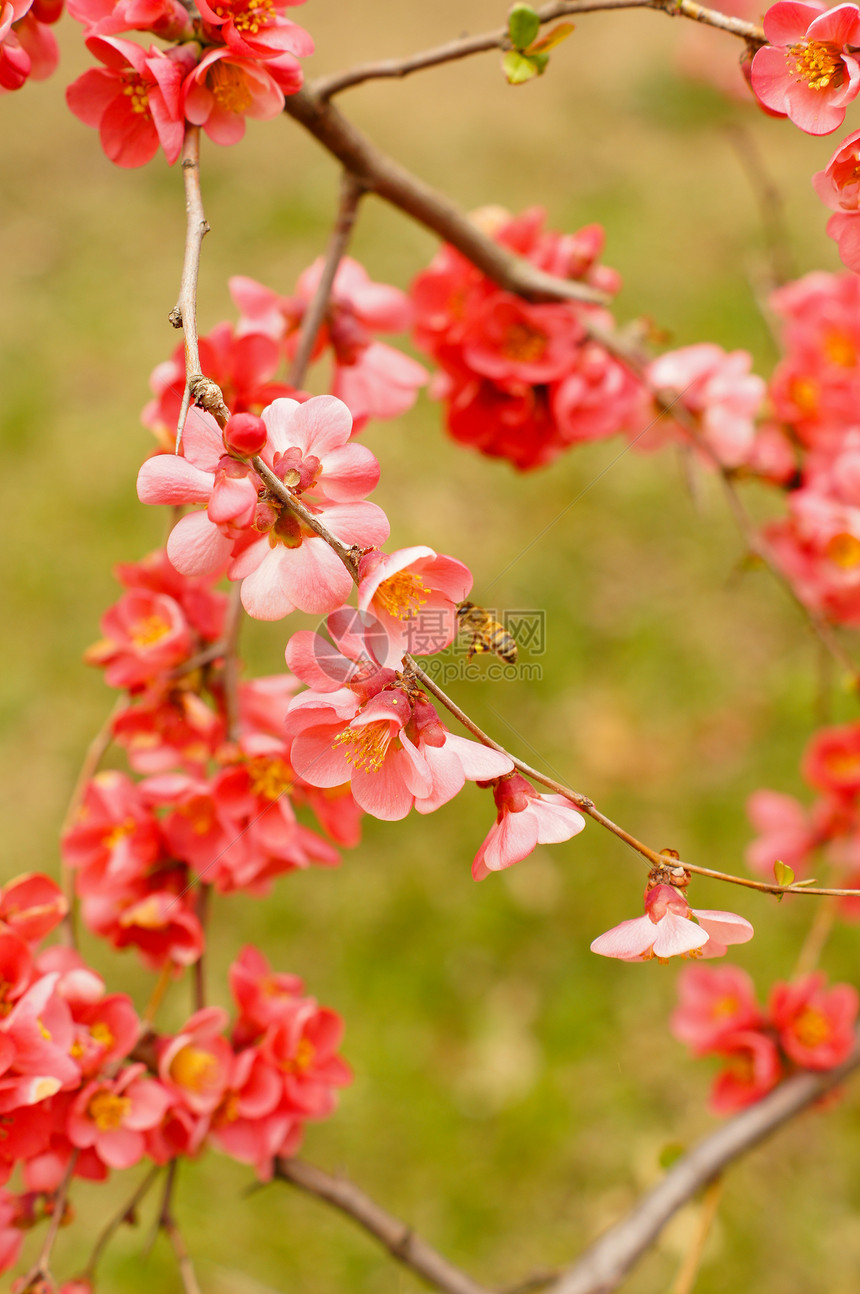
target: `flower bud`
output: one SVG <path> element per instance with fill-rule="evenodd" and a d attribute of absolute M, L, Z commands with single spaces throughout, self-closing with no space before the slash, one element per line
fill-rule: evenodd
<path fill-rule="evenodd" d="M 223 431 L 223 441 L 228 452 L 239 457 L 248 458 L 260 453 L 266 443 L 268 434 L 265 423 L 259 416 L 249 413 L 239 413 L 229 419 Z"/>

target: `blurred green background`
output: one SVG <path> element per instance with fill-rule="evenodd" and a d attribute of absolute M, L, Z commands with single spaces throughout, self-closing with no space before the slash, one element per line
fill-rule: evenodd
<path fill-rule="evenodd" d="M 212 999 L 226 1001 L 226 966 L 244 941 L 258 941 L 276 968 L 301 973 L 314 995 L 344 1013 L 355 1080 L 330 1123 L 308 1129 L 306 1157 L 346 1173 L 488 1285 L 504 1286 L 567 1261 L 658 1177 L 661 1148 L 707 1133 L 708 1062 L 691 1062 L 666 1030 L 680 964 L 633 966 L 597 959 L 587 948 L 594 935 L 638 911 L 644 872 L 637 858 L 596 827 L 475 887 L 468 870 L 492 815 L 488 795 L 472 788 L 435 815 L 391 825 L 368 820 L 363 843 L 338 870 L 285 877 L 267 902 L 238 897 L 213 904 Z M 452 446 L 425 396 L 408 417 L 365 433 L 383 468 L 376 499 L 392 518 L 392 545 L 426 543 L 470 561 L 478 601 L 547 608 L 548 638 L 542 682 L 460 685 L 456 699 L 523 757 L 558 773 L 643 838 L 708 866 L 738 871 L 748 836 L 744 798 L 760 785 L 799 791 L 798 757 L 815 723 L 850 713 L 839 679 L 828 680 L 807 628 L 767 574 L 743 568 L 743 549 L 713 482 L 700 478 L 693 493 L 673 455 L 643 456 L 613 441 L 569 454 L 552 468 L 525 477 Z M 7 551 L 2 636 L 0 780 L 7 873 L 57 869 L 57 833 L 85 747 L 113 700 L 81 658 L 116 590 L 111 565 L 138 558 L 164 540 L 165 517 L 138 504 L 133 481 L 151 440 L 139 423 L 149 372 L 177 343 L 166 319 L 178 289 L 184 229 L 181 175 L 158 160 L 139 172 L 107 163 L 95 134 L 66 112 L 62 88 L 90 63 L 74 24 L 63 22 L 61 72 L 3 100 L 3 308 L 0 317 L 0 507 Z M 832 147 L 680 76 L 676 61 L 682 22 L 635 11 L 583 16 L 540 82 L 508 88 L 492 55 L 348 93 L 339 103 L 377 142 L 465 207 L 546 205 L 550 226 L 569 231 L 595 219 L 607 227 L 606 261 L 624 274 L 618 318 L 649 314 L 674 346 L 706 340 L 749 348 L 765 374 L 777 354 L 755 298 L 765 265 L 760 209 L 726 127 L 741 124 L 785 198 L 788 248 L 797 273 L 839 265 L 808 176 L 826 163 Z M 833 1114 L 811 1113 L 732 1171 L 696 1290 L 855 1291 L 860 1249 L 860 1130 L 852 1093 Z M 178 1212 L 206 1294 L 412 1291 L 420 1285 L 347 1223 L 285 1186 L 239 1199 L 252 1174 L 213 1153 L 179 1173 Z M 338 178 L 334 163 L 289 120 L 250 125 L 243 145 L 221 150 L 205 142 L 202 175 L 208 221 L 199 301 L 202 332 L 232 313 L 226 278 L 246 273 L 284 292 L 326 243 Z M 315 0 L 293 14 L 318 40 L 311 76 L 501 25 L 506 7 L 491 0 Z M 761 988 L 790 975 L 814 900 L 784 903 L 696 881 L 694 903 L 742 911 L 758 934 L 736 957 Z M 433 238 L 372 198 L 366 201 L 352 249 L 375 278 L 405 286 L 434 252 Z M 141 1263 L 142 1231 L 119 1236 L 103 1268 L 105 1290 L 180 1289 L 165 1241 Z M 625 1287 L 635 1294 L 667 1289 L 696 1227 L 693 1206 L 680 1214 Z M 80 1238 L 133 1189 L 134 1171 L 105 1188 L 75 1188 L 83 1224 L 62 1235 L 57 1250 L 68 1274 L 86 1251 Z M 256 672 L 280 670 L 287 626 L 249 625 L 243 654 Z M 131 956 L 114 956 L 90 941 L 87 956 L 142 1005 L 152 984 Z M 856 934 L 839 928 L 826 954 L 833 977 L 856 978 Z M 159 1023 L 175 1027 L 191 1007 L 186 984 L 174 987 Z M 709 32 L 715 59 L 739 53 L 729 36 Z"/>

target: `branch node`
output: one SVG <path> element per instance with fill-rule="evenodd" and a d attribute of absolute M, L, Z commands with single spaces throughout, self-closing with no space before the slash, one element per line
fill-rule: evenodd
<path fill-rule="evenodd" d="M 182 311 L 180 305 L 175 305 L 168 314 L 168 319 L 171 325 L 175 329 L 181 329 L 183 325 Z"/>

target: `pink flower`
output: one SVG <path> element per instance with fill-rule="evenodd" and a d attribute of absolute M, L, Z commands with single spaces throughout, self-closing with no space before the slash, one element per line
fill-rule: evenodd
<path fill-rule="evenodd" d="M 752 63 L 751 82 L 754 93 L 766 107 L 785 114 L 801 129 L 813 135 L 827 134 L 839 127 L 844 119 L 846 107 L 860 92 L 860 65 L 848 49 L 860 43 L 860 9 L 854 4 L 842 4 L 823 12 L 817 4 L 801 3 L 796 0 L 779 0 L 764 16 L 764 30 L 769 43 L 757 52 Z"/>
<path fill-rule="evenodd" d="M 455 796 L 468 780 L 490 780 L 513 770 L 511 760 L 504 755 L 447 732 L 427 698 L 392 685 L 363 703 L 345 688 L 322 697 L 309 691 L 292 700 L 286 723 L 287 732 L 294 735 L 291 754 L 294 766 L 309 783 L 322 787 L 338 787 L 349 780 L 356 802 L 367 812 L 382 820 L 395 821 L 404 818 L 413 806 L 421 813 L 431 812 Z"/>
<path fill-rule="evenodd" d="M 144 462 L 138 478 L 138 496 L 146 503 L 208 503 L 207 513 L 195 512 L 182 518 L 171 533 L 166 551 L 177 569 L 188 574 L 211 573 L 227 566 L 230 579 L 242 579 L 242 604 L 255 618 L 277 620 L 297 608 L 316 613 L 330 612 L 346 600 L 352 588 L 351 576 L 329 545 L 304 527 L 286 506 L 272 496 L 248 464 L 236 464 L 242 474 L 228 495 L 230 506 L 225 508 L 217 474 L 222 464 L 224 445 L 213 419 L 187 424 L 182 456 L 159 455 Z M 387 539 L 389 526 L 382 510 L 362 499 L 378 482 L 378 462 L 366 447 L 349 443 L 352 422 L 347 407 L 332 396 L 318 396 L 303 404 L 279 398 L 262 413 L 270 436 L 261 456 L 274 473 L 345 543 L 369 548 Z"/>
<path fill-rule="evenodd" d="M 788 1056 L 799 1065 L 807 1069 L 824 1070 L 838 1065 L 848 1058 L 856 1042 L 854 1030 L 858 1012 L 858 993 L 852 985 L 838 984 L 825 990 L 825 976 L 819 973 L 807 976 L 794 984 L 780 983 L 773 987 L 769 1004 L 774 1027 L 778 1030 L 780 1044 Z"/>
<path fill-rule="evenodd" d="M 141 1063 L 127 1067 L 116 1079 L 105 1079 L 89 1083 L 75 1100 L 69 1113 L 68 1134 L 72 1144 L 80 1148 L 93 1148 L 100 1159 L 109 1167 L 120 1169 L 130 1167 L 143 1157 L 146 1145 L 144 1132 L 156 1126 L 161 1120 L 171 1100 L 164 1087 L 156 1081 L 140 1078 L 146 1068 Z"/>
<path fill-rule="evenodd" d="M 852 798 L 860 792 L 860 723 L 850 723 L 844 725 L 823 729 L 812 738 L 805 752 L 802 766 L 804 777 L 812 786 L 831 795 Z"/>
<path fill-rule="evenodd" d="M 234 53 L 248 59 L 266 59 L 279 58 L 286 54 L 304 58 L 314 52 L 314 42 L 305 30 L 278 12 L 294 0 L 272 0 L 267 4 L 260 4 L 258 0 L 220 0 L 214 7 L 205 0 L 201 0 L 199 7 L 206 34 L 217 42 L 223 42 Z"/>
<path fill-rule="evenodd" d="M 362 557 L 359 568 L 358 605 L 360 611 L 376 617 L 389 637 L 389 653 L 382 663 L 395 668 L 399 667 L 404 653 L 408 651 L 423 655 L 441 651 L 452 642 L 457 632 L 457 604 L 467 596 L 472 586 L 472 574 L 465 565 L 453 558 L 436 554 L 432 548 L 417 546 L 386 554 L 373 549 Z"/>
<path fill-rule="evenodd" d="M 838 243 L 840 257 L 847 267 L 856 272 L 860 271 L 860 231 L 858 217 L 860 213 L 860 131 L 855 131 L 843 140 L 831 158 L 826 168 L 813 176 L 812 183 L 821 201 L 836 213 L 828 222 L 826 233 Z"/>
<path fill-rule="evenodd" d="M 240 1012 L 241 1031 L 246 1041 L 263 1032 L 271 1025 L 291 1014 L 303 992 L 303 981 L 295 975 L 272 972 L 268 961 L 256 947 L 247 944 L 231 965 L 229 975 L 230 988 Z"/>
<path fill-rule="evenodd" d="M 283 1097 L 283 1080 L 275 1064 L 263 1054 L 261 1046 L 247 1047 L 234 1056 L 227 1086 L 218 1106 L 211 1116 L 209 1138 L 219 1149 L 241 1162 L 253 1165 L 262 1181 L 272 1177 L 274 1157 L 278 1155 L 295 1153 L 301 1139 L 302 1124 L 294 1111 L 287 1109 Z"/>
<path fill-rule="evenodd" d="M 26 942 L 37 942 L 53 930 L 64 918 L 68 909 L 68 903 L 60 888 L 51 878 L 39 873 L 29 873 L 14 878 L 0 890 L 0 921 Z"/>
<path fill-rule="evenodd" d="M 671 1018 L 670 1027 L 676 1038 L 690 1046 L 697 1056 L 722 1050 L 723 1040 L 729 1035 L 759 1027 L 763 1021 L 751 979 L 743 970 L 729 965 L 715 969 L 691 964 L 683 969 L 678 980 L 680 1003 Z"/>
<path fill-rule="evenodd" d="M 129 590 L 103 615 L 100 626 L 104 638 L 87 649 L 84 659 L 87 663 L 105 667 L 105 679 L 110 686 L 131 689 L 167 673 L 190 657 L 193 647 L 193 640 L 182 610 L 172 598 L 144 590 Z"/>
<path fill-rule="evenodd" d="M 178 0 L 68 0 L 68 11 L 71 16 L 85 25 L 89 35 L 110 36 L 129 30 L 147 31 L 163 40 L 176 41 L 189 38 L 194 32 L 189 13 Z"/>
<path fill-rule="evenodd" d="M 208 50 L 200 62 L 188 74 L 182 86 L 182 110 L 188 121 L 201 126 L 215 143 L 225 145 L 237 143 L 245 135 L 245 116 L 263 120 L 272 119 L 283 110 L 285 93 L 296 93 L 302 86 L 302 70 L 289 53 L 261 64 L 258 58 L 242 56 L 223 45 Z"/>
<path fill-rule="evenodd" d="M 760 834 L 748 847 L 745 855 L 750 867 L 761 875 L 773 877 L 773 864 L 779 859 L 798 873 L 804 868 L 810 853 L 820 841 L 806 810 L 796 798 L 770 790 L 761 789 L 750 796 L 747 802 L 747 813 L 753 826 Z"/>
<path fill-rule="evenodd" d="M 181 151 L 184 127 L 180 96 L 182 81 L 193 55 L 185 45 L 178 47 L 166 54 L 155 47 L 146 52 L 135 43 L 113 37 L 91 36 L 86 42 L 88 48 L 106 67 L 87 71 L 67 88 L 66 97 L 71 111 L 86 124 L 99 129 L 103 148 L 109 159 L 124 167 L 138 167 L 151 160 L 161 144 L 170 165 L 176 161 Z"/>
<path fill-rule="evenodd" d="M 323 324 L 317 337 L 313 358 L 317 358 L 331 345 L 334 364 L 332 392 L 346 403 L 354 417 L 354 435 L 371 417 L 385 419 L 399 416 L 413 406 L 418 388 L 428 380 L 423 366 L 401 352 L 375 340 L 374 332 L 406 332 L 412 321 L 412 306 L 407 296 L 393 286 L 372 282 L 361 264 L 347 256 L 339 264 Z M 282 297 L 254 280 L 238 276 L 230 280 L 231 294 L 241 312 L 240 331 L 258 330 L 278 339 L 285 338 L 288 355 L 294 354 L 303 317 L 315 293 L 324 267 L 321 257 L 298 278 L 295 297 Z"/>
<path fill-rule="evenodd" d="M 779 1083 L 783 1074 L 779 1050 L 771 1037 L 754 1030 L 740 1030 L 724 1037 L 719 1053 L 729 1059 L 729 1067 L 718 1074 L 712 1087 L 710 1103 L 713 1111 L 720 1114 L 731 1114 L 757 1102 Z"/>
<path fill-rule="evenodd" d="M 198 1011 L 189 1019 L 181 1032 L 174 1037 L 163 1042 L 159 1049 L 159 1076 L 166 1090 L 193 1113 L 199 1115 L 209 1115 L 217 1108 L 227 1086 L 233 1063 L 232 1049 L 223 1034 L 227 1024 L 227 1015 L 221 1008 L 213 1007 Z"/>
<path fill-rule="evenodd" d="M 279 1071 L 283 1085 L 283 1100 L 285 1109 L 303 1118 L 323 1118 L 332 1112 L 336 1101 L 333 1088 L 348 1085 L 352 1080 L 352 1070 L 337 1053 L 343 1034 L 343 1020 L 334 1010 L 319 1007 L 314 998 L 305 998 L 270 1026 L 262 1047 L 263 1053 Z"/>
<path fill-rule="evenodd" d="M 764 397 L 766 385 L 763 379 L 750 373 L 751 357 L 747 351 L 724 352 L 720 347 L 707 342 L 663 354 L 648 366 L 647 377 L 649 386 L 679 393 L 679 401 L 699 419 L 702 438 L 719 462 L 728 467 L 736 467 L 749 460 L 755 439 L 755 418 Z M 661 440 L 667 426 L 673 427 L 669 413 L 658 425 L 650 443 Z M 674 423 L 676 433 L 685 441 L 690 439 L 686 431 Z"/>
<path fill-rule="evenodd" d="M 162 856 L 163 848 L 157 822 L 143 801 L 137 786 L 122 772 L 107 770 L 96 775 L 87 786 L 82 806 L 72 826 L 62 838 L 61 849 L 66 866 L 79 869 L 77 887 L 80 894 L 98 893 L 106 885 L 122 884 L 141 878 Z"/>
<path fill-rule="evenodd" d="M 662 961 L 674 956 L 721 956 L 729 944 L 742 943 L 751 939 L 754 932 L 750 923 L 738 915 L 724 911 L 691 909 L 686 899 L 673 886 L 658 884 L 645 892 L 645 916 L 624 922 L 592 941 L 591 950 L 602 955 L 629 961 L 657 959 Z"/>
<path fill-rule="evenodd" d="M 538 844 L 556 843 L 571 838 L 585 828 L 585 820 L 564 797 L 538 794 L 526 780 L 516 772 L 494 782 L 493 793 L 498 812 L 496 821 L 476 854 L 472 869 L 473 878 L 479 882 L 494 872 L 500 871 L 527 857 Z"/>

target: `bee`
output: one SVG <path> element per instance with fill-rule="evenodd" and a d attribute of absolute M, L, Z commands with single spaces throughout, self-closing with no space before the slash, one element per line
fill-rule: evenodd
<path fill-rule="evenodd" d="M 492 652 L 508 663 L 512 664 L 516 663 L 518 652 L 517 643 L 503 625 L 494 619 L 487 609 L 466 600 L 458 605 L 457 617 L 461 633 L 471 636 L 467 658 L 469 661 L 476 652 Z"/>

